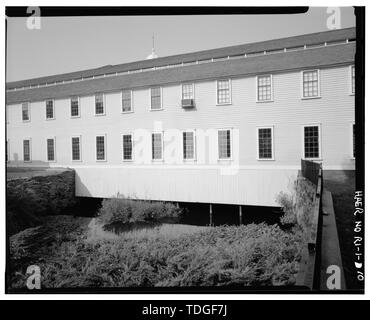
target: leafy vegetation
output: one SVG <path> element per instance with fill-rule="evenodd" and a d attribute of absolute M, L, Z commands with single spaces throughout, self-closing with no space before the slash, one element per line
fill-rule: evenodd
<path fill-rule="evenodd" d="M 310 228 L 314 205 L 315 193 L 315 186 L 309 181 L 305 179 L 299 178 L 294 182 L 293 186 L 293 190 L 289 193 L 280 192 L 277 197 L 277 201 L 281 206 L 285 214 L 281 217 L 281 223 L 288 226 L 293 227 L 298 227 L 305 232 Z"/>
<path fill-rule="evenodd" d="M 66 220 L 61 226 L 57 220 L 51 220 L 43 226 L 43 230 L 36 228 L 26 230 L 10 238 L 12 269 L 10 283 L 12 288 L 23 288 L 26 282 L 25 268 L 31 264 L 40 265 L 43 288 L 100 287 L 166 287 L 189 286 L 245 286 L 290 285 L 294 284 L 299 265 L 302 243 L 302 232 L 282 231 L 277 225 L 269 226 L 263 223 L 240 226 L 225 226 L 206 228 L 196 232 L 169 238 L 157 233 L 151 235 L 147 233 L 131 237 L 120 237 L 110 240 L 89 241 L 83 227 L 76 225 L 76 220 Z M 38 246 L 29 247 L 39 238 Z"/>
<path fill-rule="evenodd" d="M 145 201 L 122 198 L 118 197 L 103 200 L 101 208 L 99 212 L 99 218 L 101 222 L 105 224 L 120 223 L 128 223 L 144 221 L 147 222 L 158 222 L 167 219 L 175 219 L 179 217 L 182 211 L 172 203 L 168 202 L 152 201 Z"/>

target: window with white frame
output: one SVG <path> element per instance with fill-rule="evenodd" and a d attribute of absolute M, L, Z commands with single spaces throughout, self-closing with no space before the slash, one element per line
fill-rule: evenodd
<path fill-rule="evenodd" d="M 354 94 L 355 94 L 355 66 L 352 65 L 350 69 L 351 73 L 351 93 Z"/>
<path fill-rule="evenodd" d="M 24 139 L 23 142 L 23 160 L 26 162 L 31 161 L 31 143 L 30 139 Z"/>
<path fill-rule="evenodd" d="M 54 101 L 52 100 L 46 100 L 46 119 L 54 119 Z"/>
<path fill-rule="evenodd" d="M 154 88 L 150 88 L 151 104 L 151 110 L 158 110 L 162 109 L 161 100 L 161 87 L 152 87 Z"/>
<path fill-rule="evenodd" d="M 104 94 L 96 94 L 95 97 L 95 115 L 103 115 L 105 114 L 104 101 Z"/>
<path fill-rule="evenodd" d="M 258 76 L 257 79 L 257 101 L 261 102 L 266 101 L 271 101 L 272 99 L 272 75 L 264 75 L 262 76 Z"/>
<path fill-rule="evenodd" d="M 132 110 L 132 98 L 131 100 L 132 95 L 132 91 L 130 90 L 123 90 L 122 93 L 122 112 L 131 112 Z"/>
<path fill-rule="evenodd" d="M 98 161 L 102 161 L 106 160 L 106 150 L 105 139 L 105 135 L 99 135 L 101 136 L 96 136 L 96 160 Z"/>
<path fill-rule="evenodd" d="M 47 160 L 50 161 L 55 161 L 55 139 L 53 138 L 48 138 L 47 141 Z"/>
<path fill-rule="evenodd" d="M 319 71 L 317 70 L 311 70 L 309 71 L 303 71 L 302 75 L 303 79 L 303 89 L 302 87 L 303 93 L 303 98 L 319 97 Z"/>
<path fill-rule="evenodd" d="M 320 158 L 320 129 L 318 125 L 314 125 L 310 126 L 304 126 L 304 157 L 307 159 L 316 159 Z"/>
<path fill-rule="evenodd" d="M 182 99 L 194 99 L 194 87 L 192 83 L 186 83 L 182 84 Z"/>
<path fill-rule="evenodd" d="M 162 160 L 163 158 L 163 134 L 161 133 L 152 133 L 152 160 Z"/>
<path fill-rule="evenodd" d="M 223 130 L 218 130 L 218 155 L 219 159 L 231 159 L 231 130 L 229 129 L 221 129 Z"/>
<path fill-rule="evenodd" d="M 77 97 L 71 97 L 70 101 L 71 113 L 71 117 L 78 117 L 80 116 L 79 103 L 79 98 Z"/>
<path fill-rule="evenodd" d="M 352 156 L 354 159 L 356 155 L 355 148 L 355 124 L 352 124 Z"/>
<path fill-rule="evenodd" d="M 76 136 L 77 137 L 72 137 L 72 161 L 80 161 L 81 159 L 81 148 L 80 144 L 81 140 L 80 137 Z"/>
<path fill-rule="evenodd" d="M 195 136 L 194 131 L 184 131 L 183 134 L 183 159 L 186 160 L 194 160 L 195 158 Z"/>
<path fill-rule="evenodd" d="M 123 136 L 122 134 L 123 146 L 123 161 L 129 161 L 133 159 L 133 143 L 132 134 L 124 134 Z"/>
<path fill-rule="evenodd" d="M 231 96 L 230 92 L 231 90 L 230 86 L 231 81 L 228 79 L 224 79 L 226 80 L 217 80 L 217 104 L 230 104 L 231 102 Z"/>
<path fill-rule="evenodd" d="M 262 127 L 258 128 L 258 159 L 261 160 L 272 160 L 273 158 L 273 128 L 271 127 Z"/>
<path fill-rule="evenodd" d="M 29 103 L 22 103 L 22 120 L 24 121 L 28 121 L 30 120 L 29 107 Z"/>

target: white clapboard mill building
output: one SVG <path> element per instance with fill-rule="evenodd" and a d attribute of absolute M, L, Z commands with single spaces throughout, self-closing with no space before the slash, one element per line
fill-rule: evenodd
<path fill-rule="evenodd" d="M 354 123 L 354 62 L 356 42 L 355 28 L 349 28 L 280 39 L 158 58 L 154 52 L 145 60 L 117 65 L 109 65 L 95 69 L 6 83 L 7 155 L 8 166 L 70 167 L 76 170 L 76 195 L 88 197 L 110 197 L 119 193 L 125 196 L 146 199 L 183 202 L 218 203 L 243 205 L 276 206 L 276 195 L 281 191 L 286 191 L 297 175 L 301 159 L 310 159 L 322 163 L 324 170 L 355 170 Z"/>

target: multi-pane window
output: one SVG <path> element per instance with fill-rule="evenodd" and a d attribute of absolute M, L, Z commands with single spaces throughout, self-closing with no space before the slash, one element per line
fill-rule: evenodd
<path fill-rule="evenodd" d="M 192 83 L 187 83 L 182 85 L 182 99 L 194 99 L 194 88 Z"/>
<path fill-rule="evenodd" d="M 351 66 L 351 93 L 354 94 L 355 92 L 355 66 Z"/>
<path fill-rule="evenodd" d="M 184 160 L 191 160 L 195 159 L 195 136 L 193 131 L 186 131 L 188 132 L 183 132 L 183 156 Z"/>
<path fill-rule="evenodd" d="M 80 141 L 80 137 L 72 137 L 72 160 L 75 161 L 80 161 L 81 159 L 81 152 Z"/>
<path fill-rule="evenodd" d="M 163 158 L 163 150 L 162 133 L 153 133 L 152 136 L 152 159 L 155 160 L 162 160 Z"/>
<path fill-rule="evenodd" d="M 353 158 L 355 158 L 355 154 L 356 156 L 355 151 L 355 124 L 353 124 L 352 127 L 352 148 Z"/>
<path fill-rule="evenodd" d="M 309 159 L 320 158 L 320 145 L 319 147 L 320 139 L 320 131 L 319 126 L 305 126 L 304 129 L 304 157 Z"/>
<path fill-rule="evenodd" d="M 130 134 L 124 134 L 123 136 L 122 134 L 123 144 L 123 160 L 126 161 L 132 160 L 133 148 L 133 144 L 132 135 Z"/>
<path fill-rule="evenodd" d="M 95 114 L 98 115 L 104 115 L 105 112 L 104 107 L 104 95 L 102 94 L 96 94 L 95 97 Z"/>
<path fill-rule="evenodd" d="M 219 130 L 218 133 L 218 155 L 219 159 L 231 159 L 231 130 L 227 129 L 223 130 Z"/>
<path fill-rule="evenodd" d="M 73 97 L 70 99 L 71 113 L 71 117 L 79 117 L 80 113 L 79 108 L 79 101 L 78 97 Z"/>
<path fill-rule="evenodd" d="M 271 127 L 267 127 L 265 128 L 258 128 L 258 157 L 260 160 L 269 159 L 273 159 L 273 136 L 272 129 Z"/>
<path fill-rule="evenodd" d="M 51 138 L 48 138 L 47 141 L 47 160 L 50 161 L 55 161 L 55 139 Z"/>
<path fill-rule="evenodd" d="M 314 70 L 310 71 L 304 71 L 303 74 L 303 97 L 305 98 L 314 97 L 318 97 L 319 95 L 319 74 L 318 70 Z"/>
<path fill-rule="evenodd" d="M 159 87 L 155 87 L 150 89 L 151 101 L 151 110 L 159 110 L 162 108 L 161 101 L 161 88 Z"/>
<path fill-rule="evenodd" d="M 217 104 L 227 104 L 231 103 L 230 84 L 230 82 L 227 78 L 226 80 L 218 80 L 217 83 Z"/>
<path fill-rule="evenodd" d="M 122 112 L 128 112 L 132 111 L 132 100 L 131 98 L 132 94 L 131 90 L 123 90 L 122 93 Z"/>
<path fill-rule="evenodd" d="M 31 149 L 30 151 L 31 146 L 30 143 L 31 143 L 29 139 L 25 139 L 24 141 L 23 139 L 23 160 L 26 161 L 31 161 Z"/>
<path fill-rule="evenodd" d="M 54 119 L 54 101 L 52 100 L 46 100 L 46 119 Z"/>
<path fill-rule="evenodd" d="M 106 157 L 105 142 L 105 136 L 101 135 L 103 136 L 96 136 L 96 160 L 104 161 Z"/>
<path fill-rule="evenodd" d="M 257 79 L 257 100 L 260 101 L 271 101 L 272 99 L 272 83 L 271 79 L 272 77 L 271 75 L 267 75 L 265 76 L 258 76 Z"/>
<path fill-rule="evenodd" d="M 22 120 L 24 121 L 28 121 L 30 120 L 29 109 L 29 103 L 22 103 Z"/>

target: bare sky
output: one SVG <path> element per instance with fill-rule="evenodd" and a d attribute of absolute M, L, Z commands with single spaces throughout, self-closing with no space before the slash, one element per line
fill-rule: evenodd
<path fill-rule="evenodd" d="M 7 81 L 13 81 L 92 68 L 105 65 L 122 63 L 145 59 L 151 51 L 152 39 L 152 34 L 155 33 L 155 48 L 158 55 L 163 56 L 234 45 L 327 30 L 327 18 L 326 7 L 310 8 L 309 13 L 294 15 L 254 15 L 196 16 L 161 16 L 131 17 L 127 16 L 117 17 L 75 17 L 41 18 L 41 30 L 28 30 L 25 18 L 7 18 Z M 353 7 L 341 8 L 341 27 L 345 28 L 355 26 L 355 19 Z"/>

